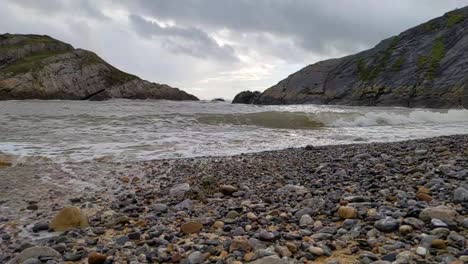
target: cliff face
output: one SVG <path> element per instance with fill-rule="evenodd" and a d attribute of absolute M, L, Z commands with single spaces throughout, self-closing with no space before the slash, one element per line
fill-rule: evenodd
<path fill-rule="evenodd" d="M 59 41 L 47 36 L 33 35 L 19 35 L 5 34 L 0 36 L 0 100 L 19 99 L 57 99 L 80 100 L 104 100 L 114 98 L 143 99 L 192 100 L 198 100 L 196 97 L 185 92 L 167 85 L 148 82 L 130 74 L 121 71 L 112 66 L 90 51 L 75 49 L 70 45 Z"/>
<path fill-rule="evenodd" d="M 264 92 L 252 103 L 261 104 L 301 104 L 305 103 L 324 104 L 368 105 L 446 108 L 468 106 L 468 7 L 446 13 L 441 17 L 434 19 L 381 42 L 373 48 L 351 56 L 323 61 L 308 66 L 286 78 Z"/>

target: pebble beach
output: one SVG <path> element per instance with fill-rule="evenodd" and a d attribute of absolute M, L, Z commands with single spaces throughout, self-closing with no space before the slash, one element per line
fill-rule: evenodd
<path fill-rule="evenodd" d="M 132 263 L 227 263 L 231 264 L 322 263 L 332 264 L 363 263 L 385 264 L 390 263 L 436 263 L 457 264 L 468 263 L 468 134 L 398 142 L 306 147 L 222 157 L 206 157 L 119 163 L 91 162 L 57 164 L 53 163 L 11 166 L 0 162 L 0 263 Z"/>

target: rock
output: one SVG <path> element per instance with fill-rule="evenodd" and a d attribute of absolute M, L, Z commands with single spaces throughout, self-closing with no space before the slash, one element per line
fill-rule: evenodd
<path fill-rule="evenodd" d="M 229 211 L 226 216 L 227 219 L 237 219 L 235 218 L 239 217 L 239 213 L 237 211 L 231 210 L 233 211 Z"/>
<path fill-rule="evenodd" d="M 241 92 L 235 96 L 232 102 L 234 104 L 250 104 L 254 103 L 261 93 L 257 91 L 253 92 L 249 91 L 244 91 L 242 92 Z"/>
<path fill-rule="evenodd" d="M 411 226 L 416 229 L 423 229 L 425 225 L 425 224 L 422 220 L 412 217 L 408 217 L 403 220 L 403 223 Z"/>
<path fill-rule="evenodd" d="M 439 219 L 434 218 L 432 219 L 431 220 L 431 226 L 434 228 L 444 227 L 448 227 L 448 225 Z"/>
<path fill-rule="evenodd" d="M 384 232 L 392 232 L 398 229 L 399 225 L 399 221 L 391 217 L 387 217 L 384 219 L 382 219 L 378 221 L 376 221 L 374 225 L 377 230 Z"/>
<path fill-rule="evenodd" d="M 292 255 L 292 254 L 288 248 L 289 247 L 281 246 L 277 246 L 276 245 L 275 250 L 280 256 L 281 257 L 291 257 Z"/>
<path fill-rule="evenodd" d="M 344 197 L 344 200 L 349 202 L 352 203 L 357 203 L 370 202 L 371 199 L 369 197 L 363 196 L 346 196 L 348 197 Z"/>
<path fill-rule="evenodd" d="M 277 84 L 267 89 L 258 96 L 250 96 L 248 101 L 257 104 L 271 105 L 296 104 L 334 104 L 345 105 L 422 107 L 437 108 L 454 108 L 462 106 L 468 107 L 468 98 L 457 85 L 464 82 L 464 76 L 468 76 L 468 69 L 464 69 L 460 72 L 458 66 L 468 61 L 465 50 L 468 45 L 463 38 L 466 34 L 465 25 L 457 23 L 453 24 L 454 17 L 467 17 L 468 8 L 465 7 L 444 15 L 405 31 L 399 35 L 383 40 L 373 48 L 353 55 L 321 61 L 307 66 L 295 73 L 289 75 Z M 428 62 L 424 62 L 420 55 L 429 57 L 436 44 L 444 48 L 444 52 L 438 66 L 438 73 L 433 74 Z M 414 87 L 422 87 L 416 92 L 417 96 L 408 97 Z M 460 37 L 449 44 L 446 40 L 455 35 Z M 416 156 L 420 156 L 422 152 L 417 150 L 418 154 L 410 153 Z M 445 26 L 450 23 L 450 30 Z M 387 67 L 380 68 L 383 63 Z M 429 30 L 432 25 L 436 25 Z"/>
<path fill-rule="evenodd" d="M 155 212 L 162 213 L 167 212 L 168 208 L 169 207 L 165 204 L 156 204 L 153 206 L 153 210 L 157 211 Z"/>
<path fill-rule="evenodd" d="M 178 204 L 173 207 L 177 210 L 188 210 L 192 208 L 194 203 L 191 199 L 186 199 L 184 200 Z"/>
<path fill-rule="evenodd" d="M 140 240 L 141 235 L 140 232 L 132 232 L 127 235 L 130 240 Z"/>
<path fill-rule="evenodd" d="M 458 214 L 455 210 L 451 209 L 448 207 L 441 205 L 442 206 L 433 207 L 429 207 L 422 210 L 418 218 L 424 221 L 429 221 L 434 218 L 439 219 L 445 222 L 453 222 L 454 220 L 458 215 Z"/>
<path fill-rule="evenodd" d="M 49 225 L 48 223 L 40 222 L 42 223 L 37 223 L 32 227 L 32 231 L 36 233 L 42 231 L 47 230 L 49 229 Z"/>
<path fill-rule="evenodd" d="M 314 222 L 314 221 L 310 215 L 306 214 L 302 216 L 301 217 L 299 223 L 300 226 L 302 227 L 306 227 L 313 224 Z"/>
<path fill-rule="evenodd" d="M 182 224 L 181 229 L 181 231 L 185 234 L 199 233 L 203 228 L 203 225 L 200 223 L 195 221 L 192 221 Z"/>
<path fill-rule="evenodd" d="M 116 239 L 116 244 L 121 245 L 125 245 L 125 243 L 126 243 L 130 240 L 128 236 L 121 236 Z"/>
<path fill-rule="evenodd" d="M 267 241 L 271 241 L 275 240 L 275 238 L 274 234 L 265 230 L 261 230 L 259 234 L 259 236 L 260 240 Z"/>
<path fill-rule="evenodd" d="M 189 190 L 190 192 L 190 184 L 186 183 L 182 183 L 174 186 L 170 189 L 169 194 L 172 196 L 181 196 L 183 197 Z"/>
<path fill-rule="evenodd" d="M 205 258 L 203 254 L 199 251 L 193 251 L 188 257 L 188 263 L 191 264 L 199 264 L 203 262 Z"/>
<path fill-rule="evenodd" d="M 235 186 L 229 185 L 221 185 L 219 188 L 222 193 L 226 195 L 232 195 L 233 193 L 238 191 L 238 190 Z"/>
<path fill-rule="evenodd" d="M 255 264 L 286 264 L 282 259 L 277 256 L 268 256 L 256 260 L 250 263 Z"/>
<path fill-rule="evenodd" d="M 83 252 L 77 252 L 73 253 L 69 252 L 70 253 L 66 253 L 63 255 L 63 259 L 66 261 L 70 261 L 74 262 L 78 261 L 82 259 L 84 254 Z"/>
<path fill-rule="evenodd" d="M 38 259 L 36 258 L 31 258 L 29 259 L 25 260 L 27 261 L 22 262 L 22 264 L 39 264 L 43 263 Z"/>
<path fill-rule="evenodd" d="M 246 216 L 247 216 L 248 219 L 252 221 L 255 221 L 259 218 L 252 212 L 248 212 Z"/>
<path fill-rule="evenodd" d="M 407 225 L 401 225 L 399 228 L 399 232 L 403 234 L 404 235 L 409 234 L 413 232 L 413 228 L 411 226 Z"/>
<path fill-rule="evenodd" d="M 0 86 L 5 92 L 0 93 L 0 100 L 43 99 L 92 100 L 104 100 L 114 98 L 143 99 L 192 100 L 199 100 L 196 97 L 178 89 L 167 85 L 154 83 L 143 80 L 133 75 L 120 71 L 92 52 L 81 49 L 76 49 L 68 44 L 47 36 L 38 35 L 0 34 L 0 46 L 7 48 L 0 55 Z"/>
<path fill-rule="evenodd" d="M 355 208 L 347 206 L 340 206 L 339 210 L 338 211 L 338 216 L 343 219 L 352 219 L 357 217 L 357 211 Z"/>
<path fill-rule="evenodd" d="M 88 264 L 102 264 L 106 262 L 107 256 L 102 254 L 100 254 L 96 252 L 93 252 L 88 255 Z"/>
<path fill-rule="evenodd" d="M 24 250 L 17 256 L 12 260 L 12 263 L 22 263 L 27 260 L 32 259 L 39 259 L 45 257 L 49 257 L 56 260 L 61 260 L 62 258 L 61 254 L 49 247 L 37 246 L 33 247 L 31 247 Z"/>
<path fill-rule="evenodd" d="M 86 215 L 80 208 L 76 207 L 65 207 L 54 217 L 50 224 L 51 228 L 56 231 L 64 231 L 75 228 L 84 228 L 89 226 L 88 219 Z"/>
<path fill-rule="evenodd" d="M 312 246 L 308 248 L 308 251 L 313 254 L 317 256 L 321 256 L 325 254 L 324 250 L 322 249 L 323 248 L 317 247 Z"/>
<path fill-rule="evenodd" d="M 416 197 L 420 200 L 423 201 L 430 202 L 432 199 L 433 198 L 429 195 L 425 193 L 417 193 Z"/>
<path fill-rule="evenodd" d="M 224 222 L 220 221 L 215 221 L 213 225 L 214 228 L 218 229 L 222 229 L 224 226 Z"/>
<path fill-rule="evenodd" d="M 453 197 L 454 202 L 459 203 L 461 203 L 468 202 L 468 190 L 462 187 L 458 187 L 454 192 L 454 199 Z"/>
<path fill-rule="evenodd" d="M 439 239 L 436 239 L 432 240 L 432 247 L 434 248 L 441 249 L 445 249 L 447 247 L 446 242 L 445 240 Z"/>
<path fill-rule="evenodd" d="M 248 239 L 244 237 L 235 237 L 231 243 L 229 250 L 231 252 L 239 250 L 239 251 L 250 252 L 253 248 Z"/>
<path fill-rule="evenodd" d="M 425 248 L 421 246 L 418 246 L 416 249 L 416 253 L 421 256 L 425 256 L 427 254 L 428 250 Z"/>

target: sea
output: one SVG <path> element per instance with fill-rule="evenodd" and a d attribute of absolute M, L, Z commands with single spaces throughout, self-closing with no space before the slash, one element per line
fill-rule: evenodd
<path fill-rule="evenodd" d="M 49 162 L 58 163 L 103 161 L 108 162 L 131 162 L 157 159 L 182 158 L 205 156 L 221 156 L 315 145 L 357 144 L 376 142 L 389 142 L 457 134 L 464 134 L 468 132 L 468 109 L 414 109 L 394 107 L 367 107 L 320 105 L 283 105 L 265 106 L 234 104 L 227 102 L 199 101 L 129 100 L 112 100 L 100 102 L 86 101 L 38 100 L 25 100 L 21 101 L 0 101 L 0 155 L 7 156 L 16 164 Z"/>

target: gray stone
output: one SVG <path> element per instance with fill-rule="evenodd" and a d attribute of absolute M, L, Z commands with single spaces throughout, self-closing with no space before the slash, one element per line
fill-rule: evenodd
<path fill-rule="evenodd" d="M 199 251 L 194 251 L 188 256 L 188 260 L 189 264 L 199 264 L 203 262 L 204 260 L 204 255 Z"/>
<path fill-rule="evenodd" d="M 186 183 L 180 183 L 182 184 L 178 184 L 172 187 L 169 192 L 171 196 L 182 196 L 186 194 L 190 189 L 190 184 Z"/>
<path fill-rule="evenodd" d="M 382 219 L 378 221 L 376 221 L 374 225 L 377 230 L 384 232 L 392 232 L 398 229 L 399 225 L 399 221 L 391 217 L 387 217 L 384 219 Z"/>
<path fill-rule="evenodd" d="M 462 187 L 458 187 L 454 192 L 454 202 L 461 203 L 468 202 L 468 190 Z"/>
<path fill-rule="evenodd" d="M 36 258 L 37 259 L 44 257 L 49 257 L 53 259 L 60 260 L 62 257 L 60 253 L 49 247 L 37 246 L 35 247 L 31 247 L 24 250 L 17 256 L 12 260 L 12 263 L 22 263 L 27 260 Z"/>
<path fill-rule="evenodd" d="M 299 224 L 302 227 L 306 227 L 314 223 L 314 221 L 310 215 L 306 214 L 302 215 L 300 219 Z"/>
<path fill-rule="evenodd" d="M 255 264 L 286 264 L 286 262 L 282 260 L 282 259 L 277 256 L 268 256 L 259 259 L 252 262 L 250 263 Z"/>
<path fill-rule="evenodd" d="M 155 210 L 157 212 L 162 213 L 167 211 L 168 210 L 168 206 L 165 204 L 156 204 L 153 206 L 153 210 Z"/>

